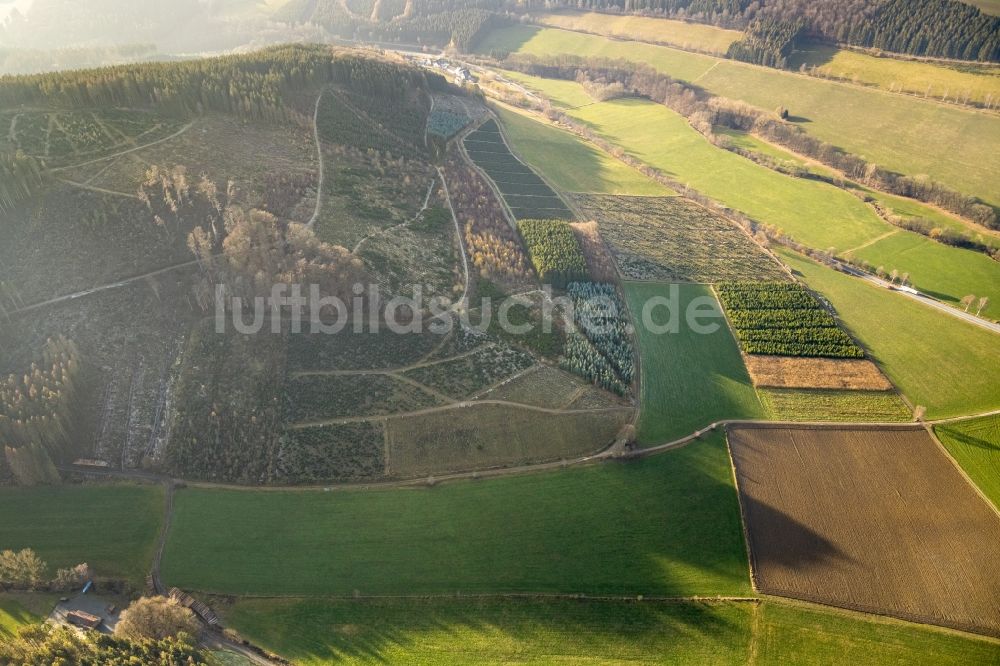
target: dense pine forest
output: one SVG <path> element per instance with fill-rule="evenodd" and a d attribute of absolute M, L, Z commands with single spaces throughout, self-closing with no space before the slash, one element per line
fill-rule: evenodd
<path fill-rule="evenodd" d="M 65 73 L 11 77 L 0 80 L 0 105 L 7 107 L 32 104 L 71 108 L 108 106 L 121 107 L 155 107 L 165 112 L 185 115 L 215 110 L 255 119 L 278 119 L 285 115 L 282 95 L 305 86 L 333 83 L 386 98 L 405 94 L 415 86 L 421 89 L 436 89 L 445 86 L 444 79 L 435 74 L 353 52 L 331 50 L 320 45 L 304 46 L 297 45 L 272 48 L 249 54 L 177 63 L 147 63 Z"/>

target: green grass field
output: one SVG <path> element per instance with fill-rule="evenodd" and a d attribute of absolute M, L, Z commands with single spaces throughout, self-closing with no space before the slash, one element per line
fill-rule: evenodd
<path fill-rule="evenodd" d="M 1000 72 L 995 68 L 969 63 L 952 65 L 876 56 L 823 44 L 802 44 L 789 58 L 788 70 L 798 70 L 803 64 L 826 76 L 887 90 L 926 94 L 930 85 L 930 96 L 938 98 L 947 93 L 949 99 L 967 100 L 983 103 L 990 94 L 994 100 L 1000 97 Z M 616 16 L 592 12 L 540 13 L 533 18 L 545 26 L 643 42 L 663 44 L 684 49 L 724 55 L 730 44 L 743 36 L 740 31 L 723 29 L 703 24 L 643 16 Z M 978 0 L 984 3 L 998 5 L 997 0 Z"/>
<path fill-rule="evenodd" d="M 994 415 L 966 421 L 936 426 L 934 430 L 938 438 L 987 497 L 1000 509 L 1000 416 Z"/>
<path fill-rule="evenodd" d="M 524 74 L 515 71 L 503 70 L 502 72 L 505 77 L 536 93 L 540 93 L 546 97 L 556 106 L 564 108 L 575 108 L 593 103 L 597 101 L 586 92 L 583 87 L 574 81 L 542 78 Z"/>
<path fill-rule="evenodd" d="M 789 266 L 802 275 L 806 283 L 828 298 L 849 330 L 866 348 L 893 382 L 912 403 L 926 406 L 928 418 L 940 418 L 985 412 L 1000 407 L 1000 336 L 908 298 L 835 271 L 789 251 L 780 251 L 781 256 Z"/>
<path fill-rule="evenodd" d="M 637 332 L 641 365 L 641 402 L 638 437 L 641 444 L 654 445 L 682 437 L 717 420 L 737 418 L 766 418 L 767 412 L 756 395 L 732 334 L 721 318 L 703 318 L 702 323 L 718 322 L 719 328 L 710 334 L 698 334 L 685 324 L 685 313 L 694 299 L 704 299 L 700 310 L 721 317 L 721 309 L 708 286 L 690 284 L 674 285 L 632 282 L 624 285 Z M 657 334 L 642 324 L 642 307 L 654 297 L 669 297 L 672 285 L 678 289 L 679 333 Z M 668 319 L 666 307 L 658 307 L 651 311 L 654 324 L 663 325 Z"/>
<path fill-rule="evenodd" d="M 631 15 L 617 16 L 594 12 L 557 12 L 532 15 L 540 23 L 552 27 L 593 33 L 608 36 L 673 45 L 682 48 L 724 55 L 731 43 L 742 38 L 742 31 L 724 29 L 704 24 L 667 19 Z"/>
<path fill-rule="evenodd" d="M 874 56 L 859 52 L 822 44 L 809 44 L 803 49 L 795 51 L 789 58 L 789 69 L 796 70 L 805 65 L 826 76 L 873 86 L 884 90 L 903 91 L 924 96 L 930 87 L 930 97 L 938 99 L 947 94 L 947 100 L 963 102 L 967 99 L 974 103 L 983 103 L 990 95 L 995 101 L 1000 95 L 1000 72 L 997 68 L 970 63 L 951 66 L 926 62 Z"/>
<path fill-rule="evenodd" d="M 896 229 L 880 219 L 872 209 L 851 194 L 827 184 L 785 176 L 711 144 L 679 115 L 664 106 L 638 99 L 621 99 L 589 106 L 570 113 L 644 162 L 706 195 L 780 229 L 797 240 L 815 248 L 845 250 L 863 246 Z M 956 303 L 968 293 L 989 296 L 993 303 L 983 314 L 1000 313 L 1000 264 L 979 253 L 946 246 L 914 233 L 902 231 L 855 252 L 875 265 L 910 273 L 912 283 L 919 289 Z"/>
<path fill-rule="evenodd" d="M 56 595 L 48 593 L 18 592 L 2 592 L 0 596 L 0 641 L 6 636 L 13 636 L 20 627 L 41 622 L 55 605 Z"/>
<path fill-rule="evenodd" d="M 149 570 L 163 510 L 164 497 L 162 487 L 133 485 L 65 486 L 0 489 L 0 547 L 12 549 L 32 548 L 49 566 L 50 572 L 86 561 L 99 578 L 122 578 L 141 584 Z"/>
<path fill-rule="evenodd" d="M 539 28 L 521 25 L 500 29 L 488 35 L 479 48 L 485 53 L 494 49 L 542 56 L 564 54 L 618 58 L 648 64 L 677 79 L 692 82 L 714 94 L 744 101 L 768 111 L 784 105 L 810 134 L 853 153 L 862 155 L 884 167 L 911 175 L 926 174 L 955 189 L 1000 205 L 1000 182 L 985 165 L 996 165 L 1000 147 L 1000 117 L 922 99 L 890 93 L 876 89 L 828 81 L 795 73 L 741 63 L 650 44 L 620 40 L 551 28 Z"/>
<path fill-rule="evenodd" d="M 645 603 L 506 600 L 398 600 L 358 601 L 314 599 L 262 600 L 238 600 L 225 614 L 226 620 L 242 634 L 303 666 L 319 666 L 329 664 L 422 663 L 448 664 L 489 663 L 547 664 L 828 664 L 833 663 L 959 665 L 991 662 L 1000 648 L 997 643 L 912 624 L 768 599 L 758 604 L 723 602 Z"/>
<path fill-rule="evenodd" d="M 758 388 L 758 395 L 776 420 L 811 421 L 842 421 L 901 422 L 910 421 L 912 417 L 910 410 L 898 395 L 890 391 L 798 389 Z"/>
<path fill-rule="evenodd" d="M 515 112 L 501 108 L 499 114 L 507 137 L 513 149 L 531 166 L 539 171 L 557 187 L 563 191 L 614 194 L 665 196 L 672 194 L 670 190 L 596 148 L 579 139 L 570 133 L 542 123 Z"/>
<path fill-rule="evenodd" d="M 186 589 L 238 594 L 349 595 L 356 590 L 365 595 L 533 592 L 669 595 L 715 594 L 740 595 L 751 593 L 735 489 L 722 435 L 682 449 L 636 462 L 606 464 L 534 475 L 444 484 L 436 488 L 333 492 L 266 492 L 189 489 L 180 491 L 163 565 L 164 580 Z"/>

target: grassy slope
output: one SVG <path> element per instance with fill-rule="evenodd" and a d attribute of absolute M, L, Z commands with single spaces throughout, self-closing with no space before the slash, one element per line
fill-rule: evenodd
<path fill-rule="evenodd" d="M 821 292 L 829 299 L 848 328 L 863 343 L 896 386 L 914 403 L 926 406 L 930 418 L 980 413 L 1000 407 L 1000 336 L 942 313 L 902 295 L 885 290 L 822 266 L 791 252 L 781 251 L 785 262 L 803 276 L 807 284 Z"/>
<path fill-rule="evenodd" d="M 177 493 L 176 511 L 164 560 L 164 579 L 183 588 L 242 594 L 350 595 L 355 589 L 364 594 L 428 594 L 513 592 L 517 591 L 663 595 L 750 594 L 747 562 L 728 456 L 721 435 L 709 441 L 639 462 L 607 464 L 535 475 L 446 484 L 435 488 L 333 493 L 222 491 L 190 489 Z"/>
<path fill-rule="evenodd" d="M 816 44 L 793 54 L 789 60 L 789 69 L 797 69 L 803 64 L 827 75 L 843 79 L 854 80 L 886 90 L 893 89 L 924 95 L 930 85 L 930 96 L 940 99 L 947 92 L 949 101 L 958 96 L 963 101 L 967 92 L 971 102 L 984 102 L 989 95 L 996 100 L 1000 94 L 1000 69 L 971 65 L 945 66 L 928 62 L 876 57 L 863 53 L 826 45 Z"/>
<path fill-rule="evenodd" d="M 879 664 L 952 664 L 989 663 L 998 644 L 919 626 L 770 600 L 760 604 L 710 603 L 640 604 L 625 602 L 510 601 L 495 600 L 361 601 L 287 599 L 283 600 L 240 600 L 226 614 L 227 621 L 243 634 L 303 666 L 339 663 L 427 663 L 444 664 L 491 663 L 657 664 L 815 664 L 836 663 Z"/>
<path fill-rule="evenodd" d="M 556 106 L 564 108 L 575 108 L 593 103 L 597 101 L 589 95 L 581 85 L 574 81 L 536 77 L 514 71 L 503 70 L 503 75 L 530 90 L 544 95 Z"/>
<path fill-rule="evenodd" d="M 1000 509 L 1000 416 L 995 415 L 957 423 L 935 426 L 935 433 L 943 444 L 988 498 Z"/>
<path fill-rule="evenodd" d="M 995 247 L 1000 246 L 1000 234 L 990 233 L 982 227 L 953 216 L 941 210 L 908 198 L 888 194 L 853 183 L 849 187 L 861 190 L 878 200 L 880 204 L 895 214 L 907 218 L 923 218 L 929 221 L 935 226 L 960 232 L 974 239 Z M 752 134 L 746 132 L 717 127 L 714 132 L 727 136 L 737 146 L 767 155 L 780 161 L 804 168 L 813 173 L 834 177 L 840 176 L 837 172 L 823 165 L 805 159 L 776 145 L 767 142 Z"/>
<path fill-rule="evenodd" d="M 559 12 L 555 13 L 543 13 L 533 16 L 538 22 L 553 27 L 594 33 L 602 35 L 673 45 L 678 47 L 721 54 L 725 54 L 730 44 L 742 37 L 742 31 L 724 29 L 704 24 L 667 19 L 637 16 L 617 16 L 594 12 Z"/>
<path fill-rule="evenodd" d="M 1000 97 L 1000 70 L 972 65 L 951 66 L 925 62 L 872 56 L 864 53 L 822 44 L 813 44 L 792 54 L 789 60 L 789 69 L 796 70 L 803 64 L 827 75 L 845 79 L 887 90 L 902 90 L 923 95 L 931 85 L 931 96 L 939 98 L 947 92 L 950 99 L 958 94 L 962 99 L 967 91 L 970 101 L 983 102 L 990 94 L 994 100 Z M 696 23 L 642 16 L 616 16 L 592 12 L 560 12 L 536 15 L 536 20 L 547 26 L 645 42 L 665 44 L 687 49 L 724 55 L 731 43 L 741 38 L 742 32 Z"/>
<path fill-rule="evenodd" d="M 514 149 L 528 164 L 542 172 L 555 186 L 564 191 L 612 194 L 667 196 L 671 191 L 628 166 L 567 132 L 531 119 L 509 110 L 500 109 L 500 115 L 508 138 Z"/>
<path fill-rule="evenodd" d="M 163 489 L 157 486 L 112 485 L 108 486 L 69 486 L 22 488 L 0 488 L 0 547 L 14 549 L 33 548 L 52 570 L 85 562 L 89 564 L 98 577 L 121 577 L 140 583 L 148 572 L 163 510 Z"/>
<path fill-rule="evenodd" d="M 680 116 L 665 107 L 647 101 L 630 99 L 600 103 L 573 111 L 572 115 L 590 125 L 609 140 L 620 145 L 641 160 L 690 185 L 704 194 L 784 231 L 797 240 L 815 248 L 843 250 L 856 247 L 896 229 L 879 219 L 871 209 L 857 198 L 831 185 L 789 177 L 765 168 L 735 154 L 713 146 Z M 970 292 L 989 296 L 993 303 L 1000 302 L 1000 265 L 980 253 L 945 246 L 914 233 L 902 231 L 857 253 L 876 264 L 909 272 L 914 286 L 954 303 Z M 1000 312 L 1000 306 L 994 305 L 984 313 Z"/>
<path fill-rule="evenodd" d="M 789 72 L 780 71 L 644 43 L 623 41 L 557 29 L 516 26 L 492 32 L 479 48 L 487 52 L 494 48 L 538 55 L 565 54 L 619 58 L 646 63 L 678 79 L 693 82 L 715 94 L 745 101 L 766 110 L 785 105 L 795 117 L 804 119 L 803 126 L 815 136 L 888 168 L 912 175 L 926 174 L 956 189 L 1000 205 L 1000 180 L 994 178 L 1000 153 L 1000 120 L 995 116 L 849 84 L 840 84 Z"/>
<path fill-rule="evenodd" d="M 720 318 L 721 328 L 709 335 L 696 334 L 684 322 L 684 312 L 694 298 L 707 297 L 713 312 L 720 313 L 718 304 L 708 287 L 699 285 L 678 285 L 681 323 L 679 333 L 655 334 L 641 324 L 643 304 L 653 297 L 669 297 L 669 285 L 650 283 L 626 283 L 625 288 L 638 335 L 641 363 L 641 406 L 638 436 L 641 443 L 651 445 L 679 438 L 720 419 L 739 418 L 765 418 L 766 412 L 755 393 L 731 332 Z M 664 308 L 658 307 L 652 313 L 657 324 L 663 324 L 667 316 Z"/>

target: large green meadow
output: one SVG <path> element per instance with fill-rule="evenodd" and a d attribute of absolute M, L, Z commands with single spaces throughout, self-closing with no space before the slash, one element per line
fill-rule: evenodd
<path fill-rule="evenodd" d="M 745 595 L 751 592 L 737 500 L 724 438 L 720 435 L 680 450 L 635 462 L 617 462 L 537 474 L 443 484 L 433 488 L 324 492 L 229 491 L 191 488 L 179 491 L 163 565 L 164 580 L 185 589 L 244 595 L 422 595 L 532 592 L 628 595 Z"/>
<path fill-rule="evenodd" d="M 565 191 L 610 194 L 664 196 L 670 195 L 672 191 L 568 132 L 532 119 L 519 113 L 502 108 L 498 110 L 508 139 L 513 149 L 531 166 L 539 170 L 559 189 Z M 578 84 L 572 83 L 575 87 L 582 90 Z"/>
<path fill-rule="evenodd" d="M 756 394 L 732 334 L 721 316 L 721 309 L 709 286 L 690 284 L 633 283 L 625 283 L 625 289 L 637 334 L 640 358 L 641 409 L 637 435 L 641 444 L 654 445 L 685 436 L 717 420 L 746 418 L 767 418 L 767 412 Z M 642 323 L 643 308 L 655 298 L 670 298 L 673 289 L 677 294 L 676 311 L 672 312 L 663 305 L 649 310 L 654 325 L 664 325 L 670 316 L 678 317 L 678 332 L 656 333 Z M 712 333 L 698 333 L 688 326 L 685 315 L 697 298 L 700 312 L 708 315 L 701 323 L 716 323 Z"/>
<path fill-rule="evenodd" d="M 409 600 L 249 599 L 237 601 L 226 613 L 226 621 L 249 638 L 305 666 L 333 664 L 429 663 L 442 664 L 495 663 L 542 664 L 828 664 L 833 663 L 954 665 L 992 662 L 1000 643 L 922 626 L 770 599 L 757 603 L 707 602 L 640 603 L 625 601 L 602 601 L 463 599 Z"/>
<path fill-rule="evenodd" d="M 1000 415 L 993 415 L 970 420 L 935 426 L 935 433 L 941 442 L 988 498 L 1000 510 Z"/>
<path fill-rule="evenodd" d="M 99 578 L 123 578 L 135 583 L 141 583 L 149 571 L 163 512 L 164 492 L 160 486 L 122 485 L 47 486 L 26 488 L 0 488 L 0 549 L 32 548 L 49 566 L 51 576 L 57 569 L 86 562 Z"/>
<path fill-rule="evenodd" d="M 1000 336 L 902 295 L 827 268 L 790 251 L 781 251 L 782 259 L 800 275 L 808 285 L 828 298 L 847 328 L 866 348 L 892 381 L 912 403 L 927 407 L 927 417 L 940 418 L 986 412 L 1000 407 Z"/>
<path fill-rule="evenodd" d="M 1000 205 L 1000 180 L 995 178 L 1000 152 L 1000 120 L 994 114 L 979 112 L 916 97 L 727 60 L 656 45 L 556 29 L 518 25 L 493 31 L 481 44 L 480 50 L 526 53 L 540 56 L 571 54 L 586 57 L 620 58 L 650 65 L 675 78 L 696 84 L 715 95 L 741 100 L 767 111 L 784 105 L 810 134 L 890 169 L 911 175 L 925 174 L 957 190 Z"/>

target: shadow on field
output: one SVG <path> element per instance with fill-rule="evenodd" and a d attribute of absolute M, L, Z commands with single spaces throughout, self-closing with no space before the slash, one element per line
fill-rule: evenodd
<path fill-rule="evenodd" d="M 743 493 L 742 498 L 744 511 L 746 515 L 752 555 L 756 573 L 763 589 L 767 592 L 768 584 L 778 582 L 790 571 L 795 575 L 807 571 L 814 565 L 824 567 L 831 560 L 849 560 L 853 559 L 828 540 L 807 526 L 774 507 Z M 744 478 L 740 481 L 746 483 L 748 479 Z"/>
<path fill-rule="evenodd" d="M 464 659 L 468 664 L 516 660 L 528 649 L 534 654 L 560 655 L 564 659 L 593 659 L 632 656 L 639 651 L 678 655 L 716 645 L 712 652 L 730 650 L 733 663 L 744 661 L 753 604 L 716 604 L 697 602 L 653 603 L 510 599 L 502 600 L 452 599 L 416 600 L 251 600 L 239 603 L 232 611 L 242 632 L 280 651 L 287 658 L 308 663 L 325 663 L 348 659 L 383 662 Z"/>
<path fill-rule="evenodd" d="M 993 452 L 1000 452 L 1000 443 L 996 443 L 958 430 L 959 429 L 945 428 L 941 429 L 947 433 L 948 438 L 956 441 L 964 445 L 979 448 Z"/>

